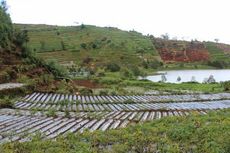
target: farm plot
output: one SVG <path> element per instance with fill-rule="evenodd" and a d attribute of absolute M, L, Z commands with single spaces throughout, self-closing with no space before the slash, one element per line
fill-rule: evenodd
<path fill-rule="evenodd" d="M 52 109 L 56 111 L 82 112 L 87 112 L 110 111 L 138 111 L 167 110 L 196 110 L 219 109 L 230 108 L 230 94 L 226 93 L 215 94 L 185 95 L 149 96 L 141 95 L 135 96 L 89 96 L 69 95 L 59 94 L 37 93 L 32 93 L 34 94 L 28 95 L 21 100 L 16 103 L 15 107 L 19 109 L 28 110 L 34 109 L 37 110 L 48 110 Z"/>
<path fill-rule="evenodd" d="M 230 94 L 224 93 L 209 95 L 211 94 L 177 95 L 151 95 L 115 96 L 84 96 L 48 93 L 33 93 L 22 98 L 14 104 L 17 110 L 11 109 L 0 109 L 0 143 L 3 143 L 11 141 L 21 141 L 19 142 L 29 141 L 37 133 L 41 133 L 43 139 L 54 139 L 59 135 L 65 135 L 68 133 L 82 132 L 87 129 L 90 131 L 122 128 L 129 125 L 153 120 L 168 116 L 185 116 L 192 113 L 201 114 L 205 114 L 210 110 L 230 108 Z M 49 115 L 52 110 L 53 114 Z"/>
<path fill-rule="evenodd" d="M 78 113 L 75 117 L 63 117 L 59 116 L 55 117 L 50 117 L 42 115 L 34 115 L 23 112 L 18 113 L 12 111 L 6 115 L 4 111 L 0 111 L 0 144 L 3 143 L 13 141 L 21 141 L 19 142 L 30 141 L 36 133 L 40 133 L 43 139 L 51 139 L 55 138 L 59 135 L 65 135 L 69 133 L 83 132 L 84 130 L 88 129 L 89 131 L 102 130 L 102 131 L 110 129 L 124 128 L 130 124 L 135 124 L 139 122 L 149 121 L 155 119 L 159 119 L 163 117 L 170 116 L 180 116 L 189 115 L 191 112 L 196 113 L 206 114 L 206 111 L 153 111 L 147 112 L 149 111 L 143 112 L 105 112 L 101 118 L 96 118 L 97 114 L 96 112 L 93 117 L 89 117 L 87 113 L 82 114 Z"/>
<path fill-rule="evenodd" d="M 59 101 L 65 100 L 72 101 L 76 101 L 84 103 L 127 103 L 144 102 L 148 103 L 165 102 L 170 102 L 199 101 L 219 100 L 230 99 L 230 93 L 207 94 L 195 94 L 175 95 L 143 95 L 123 96 L 90 96 L 70 95 L 59 94 L 45 93 L 34 93 L 30 95 L 27 95 L 24 99 L 23 97 L 23 101 L 32 102 L 56 103 Z"/>

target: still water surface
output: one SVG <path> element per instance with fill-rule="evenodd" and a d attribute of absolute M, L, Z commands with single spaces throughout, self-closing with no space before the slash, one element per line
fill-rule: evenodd
<path fill-rule="evenodd" d="M 162 81 L 162 74 L 165 76 L 166 80 L 166 82 L 173 83 L 190 82 L 190 81 L 196 79 L 194 80 L 200 83 L 203 83 L 205 79 L 207 80 L 211 75 L 213 76 L 216 82 L 227 81 L 229 81 L 230 79 L 230 69 L 226 69 L 224 70 L 178 70 L 162 71 L 158 71 L 157 74 L 159 75 L 148 76 L 147 79 L 153 81 L 153 82 L 157 82 Z"/>

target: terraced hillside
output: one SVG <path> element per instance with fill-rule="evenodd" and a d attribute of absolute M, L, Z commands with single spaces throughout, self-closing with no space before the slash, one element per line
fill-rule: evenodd
<path fill-rule="evenodd" d="M 223 44 L 219 44 L 211 42 L 206 42 L 205 44 L 210 54 L 211 60 L 216 61 L 225 62 L 229 63 L 230 61 L 229 49 L 229 45 Z"/>
<path fill-rule="evenodd" d="M 121 128 L 141 122 L 144 122 L 168 116 L 181 116 L 188 115 L 192 113 L 201 114 L 205 114 L 210 110 L 214 110 L 230 108 L 230 93 L 210 94 L 198 94 L 176 95 L 144 95 L 122 96 L 85 96 L 61 94 L 43 93 L 34 93 L 26 96 L 14 104 L 17 111 L 10 109 L 0 109 L 0 143 L 18 140 L 22 142 L 31 140 L 31 139 L 35 134 L 41 132 L 43 139 L 48 139 L 55 138 L 59 135 L 65 135 L 70 132 L 71 133 L 82 132 L 87 129 L 91 131 L 102 130 L 102 131 L 112 129 Z"/>
<path fill-rule="evenodd" d="M 228 67 L 229 63 L 229 58 L 228 53 L 229 45 L 211 42 L 185 41 L 162 39 L 144 36 L 138 32 L 132 31 L 123 31 L 116 28 L 108 27 L 99 27 L 87 25 L 61 27 L 63 26 L 37 25 L 32 25 L 14 24 L 16 28 L 27 30 L 29 35 L 30 40 L 27 45 L 30 49 L 35 51 L 41 57 L 45 59 L 54 59 L 58 61 L 62 64 L 70 64 L 75 63 L 78 65 L 84 65 L 92 67 L 103 67 L 109 63 L 116 63 L 119 65 L 125 66 L 129 65 L 142 66 L 143 62 L 148 61 L 156 61 L 154 60 L 169 62 L 201 62 L 198 64 L 202 64 L 217 67 Z M 218 66 L 220 62 L 222 62 L 222 66 Z M 210 64 L 206 62 L 210 60 Z"/>
<path fill-rule="evenodd" d="M 94 26 L 86 25 L 67 27 L 56 26 L 40 25 L 26 25 L 16 24 L 14 27 L 28 30 L 30 40 L 27 46 L 36 52 L 38 52 L 38 55 L 46 59 L 55 59 L 62 63 L 68 63 L 71 61 L 79 63 L 83 63 L 87 58 L 91 58 L 91 64 L 95 64 L 102 65 L 106 63 L 113 62 L 118 62 L 118 64 L 126 64 L 135 63 L 136 65 L 140 64 L 143 58 L 153 59 L 158 58 L 158 54 L 154 46 L 149 39 L 141 34 L 134 31 L 123 31 L 116 28 L 107 27 L 103 28 Z M 107 58 L 112 57 L 114 58 Z"/>

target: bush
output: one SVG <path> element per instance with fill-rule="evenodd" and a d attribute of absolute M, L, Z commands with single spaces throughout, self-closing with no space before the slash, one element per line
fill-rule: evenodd
<path fill-rule="evenodd" d="M 125 69 L 122 69 L 120 73 L 121 77 L 125 79 L 129 79 L 133 78 L 133 73 L 128 70 L 129 69 L 123 68 Z"/>
<path fill-rule="evenodd" d="M 0 100 L 0 108 L 14 108 L 14 102 L 7 96 L 6 96 L 1 99 Z"/>
<path fill-rule="evenodd" d="M 12 40 L 13 38 L 13 27 L 12 22 L 10 16 L 7 12 L 7 8 L 6 3 L 5 1 L 1 1 L 0 8 L 0 48 L 10 49 L 11 47 Z"/>
<path fill-rule="evenodd" d="M 46 63 L 46 61 L 42 59 L 37 57 L 30 49 L 26 48 L 25 55 L 24 53 L 26 60 L 26 62 L 29 64 L 35 64 L 37 66 L 43 67 L 45 68 L 55 76 L 55 78 L 64 77 L 68 76 L 66 71 L 61 65 L 56 62 L 58 61 L 52 60 L 48 60 Z"/>
<path fill-rule="evenodd" d="M 106 90 L 100 90 L 99 95 L 102 96 L 108 95 L 108 91 Z"/>
<path fill-rule="evenodd" d="M 225 81 L 227 82 L 223 82 L 222 85 L 224 89 L 224 91 L 230 91 L 230 81 Z"/>
<path fill-rule="evenodd" d="M 93 93 L 93 91 L 92 90 L 87 88 L 82 88 L 84 89 L 80 89 L 80 91 L 79 91 L 81 95 L 92 95 Z"/>
<path fill-rule="evenodd" d="M 54 80 L 53 76 L 49 74 L 45 74 L 41 76 L 42 78 L 43 83 L 48 84 L 52 83 Z"/>
<path fill-rule="evenodd" d="M 142 62 L 142 66 L 147 69 L 148 68 L 156 69 L 164 65 L 163 64 L 163 63 L 157 60 L 152 60 L 150 61 L 144 61 Z"/>
<path fill-rule="evenodd" d="M 132 66 L 130 69 L 135 77 L 142 75 L 141 74 L 141 73 L 140 69 L 136 66 Z"/>
<path fill-rule="evenodd" d="M 49 109 L 47 113 L 45 114 L 49 117 L 57 117 L 56 112 L 54 109 Z"/>
<path fill-rule="evenodd" d="M 120 66 L 118 64 L 114 63 L 109 63 L 108 65 L 107 63 L 106 70 L 107 70 L 111 72 L 116 72 L 120 71 Z"/>
<path fill-rule="evenodd" d="M 227 67 L 228 65 L 226 62 L 222 61 L 214 60 L 216 61 L 208 61 L 208 65 L 211 66 L 222 69 L 223 68 Z"/>
<path fill-rule="evenodd" d="M 56 77 L 62 77 L 66 76 L 67 73 L 66 70 L 55 61 L 53 60 L 49 60 L 49 62 L 48 60 L 46 64 L 45 62 L 45 66 L 51 73 L 52 71 L 52 74 Z"/>
<path fill-rule="evenodd" d="M 80 45 L 83 49 L 87 49 L 87 44 L 85 43 L 81 43 Z"/>

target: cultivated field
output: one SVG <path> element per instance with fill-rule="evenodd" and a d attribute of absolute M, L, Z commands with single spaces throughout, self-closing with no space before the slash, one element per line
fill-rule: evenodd
<path fill-rule="evenodd" d="M 183 116 L 196 113 L 197 114 L 205 114 L 210 110 L 214 110 L 230 108 L 230 93 L 208 94 L 197 94 L 175 95 L 151 95 L 115 96 L 85 96 L 61 94 L 49 93 L 33 93 L 22 98 L 15 103 L 15 110 L 9 109 L 2 109 L 0 112 L 0 143 L 18 140 L 22 142 L 31 140 L 32 137 L 38 133 L 40 133 L 44 139 L 48 139 L 55 138 L 60 135 L 64 135 L 71 133 L 82 132 L 87 129 L 90 131 L 100 130 L 105 131 L 105 130 L 121 128 L 141 122 L 144 122 L 169 116 Z"/>

